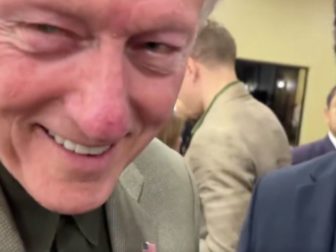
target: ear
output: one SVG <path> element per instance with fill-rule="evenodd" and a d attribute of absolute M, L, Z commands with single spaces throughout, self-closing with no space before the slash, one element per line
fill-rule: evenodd
<path fill-rule="evenodd" d="M 199 78 L 199 67 L 197 61 L 190 57 L 188 60 L 187 65 L 187 70 L 186 68 L 187 73 L 190 77 L 190 78 L 194 84 L 197 83 L 197 82 Z"/>
<path fill-rule="evenodd" d="M 329 123 L 330 120 L 329 109 L 328 107 L 325 107 L 324 112 L 324 118 L 327 123 Z"/>

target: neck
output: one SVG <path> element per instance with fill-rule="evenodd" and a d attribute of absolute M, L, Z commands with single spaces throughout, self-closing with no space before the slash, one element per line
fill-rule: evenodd
<path fill-rule="evenodd" d="M 204 85 L 203 84 L 202 95 L 202 102 L 204 111 L 208 108 L 216 95 L 227 85 L 237 80 L 237 76 L 234 69 L 233 68 L 225 67 L 226 68 L 217 69 L 213 71 L 209 71 L 203 81 Z"/>

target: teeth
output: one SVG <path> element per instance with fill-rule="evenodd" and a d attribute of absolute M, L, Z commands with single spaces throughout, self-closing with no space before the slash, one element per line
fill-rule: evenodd
<path fill-rule="evenodd" d="M 63 143 L 64 148 L 70 151 L 73 151 L 74 153 L 76 146 L 76 144 L 69 140 L 65 140 L 64 145 Z"/>
<path fill-rule="evenodd" d="M 57 135 L 55 135 L 54 138 L 56 142 L 57 143 L 61 145 L 65 144 L 64 143 L 64 139 Z"/>
<path fill-rule="evenodd" d="M 89 155 L 96 156 L 101 155 L 105 152 L 110 148 L 110 145 L 104 146 L 90 147 L 75 143 L 70 140 L 65 139 L 49 131 L 48 134 L 53 138 L 55 142 L 67 150 L 75 153 L 81 155 Z"/>
<path fill-rule="evenodd" d="M 90 150 L 90 155 L 100 155 L 105 152 L 111 147 L 109 146 L 104 146 L 100 147 L 91 147 Z"/>
<path fill-rule="evenodd" d="M 79 154 L 86 155 L 90 154 L 90 152 L 89 148 L 86 147 L 81 145 L 77 145 L 75 148 L 75 153 Z"/>

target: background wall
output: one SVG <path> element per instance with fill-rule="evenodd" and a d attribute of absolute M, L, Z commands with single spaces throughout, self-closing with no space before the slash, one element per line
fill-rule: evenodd
<path fill-rule="evenodd" d="M 246 59 L 292 65 L 304 66 L 309 68 L 304 110 L 301 132 L 300 143 L 305 143 L 324 136 L 328 132 L 324 122 L 323 113 L 326 96 L 332 86 L 336 84 L 335 65 L 333 50 L 333 7 L 332 0 L 222 0 L 212 15 L 213 19 L 225 25 L 232 33 L 236 40 L 238 48 L 238 57 Z"/>

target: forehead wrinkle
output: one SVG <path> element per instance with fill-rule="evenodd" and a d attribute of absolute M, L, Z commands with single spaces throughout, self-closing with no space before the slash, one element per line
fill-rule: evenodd
<path fill-rule="evenodd" d="M 90 24 L 94 26 L 108 27 L 113 28 L 117 32 L 125 32 L 125 28 L 130 31 L 132 26 L 137 27 L 140 31 L 152 26 L 157 27 L 159 25 L 177 29 L 181 29 L 192 26 L 191 24 L 199 13 L 202 6 L 203 0 L 166 0 L 162 1 L 152 0 L 143 0 L 139 1 L 135 0 L 70 0 L 63 1 L 37 0 L 10 0 L 3 2 L 0 1 L 0 15 L 5 15 L 11 11 L 15 12 L 17 10 L 28 8 L 34 8 L 54 12 L 68 18 L 74 18 L 85 24 Z M 148 15 L 152 16 L 149 20 L 142 18 Z M 177 16 L 183 16 L 183 18 L 177 18 Z"/>
<path fill-rule="evenodd" d="M 177 0 L 177 6 L 181 7 L 176 9 L 176 5 L 167 5 L 167 1 L 160 12 L 156 11 L 164 4 L 161 2 L 155 2 L 151 0 L 147 0 L 135 5 L 130 14 L 128 18 L 128 25 L 127 30 L 129 33 L 136 32 L 142 32 L 160 30 L 174 30 L 184 32 L 188 31 L 191 32 L 195 27 L 195 22 L 198 18 L 199 11 L 191 10 L 191 6 L 189 6 L 183 1 Z M 141 18 L 145 16 L 150 16 L 150 19 Z M 172 0 L 168 1 L 171 3 Z"/>
<path fill-rule="evenodd" d="M 106 9 L 112 9 L 112 3 L 117 1 L 105 0 L 68 0 L 64 1 L 46 0 L 9 0 L 4 2 L 0 0 L 0 15 L 4 17 L 21 11 L 28 10 L 34 10 L 47 11 L 72 19 L 76 19 L 84 23 L 98 23 L 104 13 L 106 14 Z"/>
<path fill-rule="evenodd" d="M 13 0 L 9 1 L 0 1 L 0 6 L 1 6 L 0 10 L 6 11 L 15 12 L 15 10 L 26 9 L 26 8 L 30 9 L 34 8 L 39 9 L 49 10 L 70 15 L 71 14 L 75 13 L 79 10 L 78 9 L 77 7 L 72 5 L 71 2 L 76 2 L 71 0 L 67 0 L 65 4 L 65 2 L 56 1 L 36 0 Z"/>

